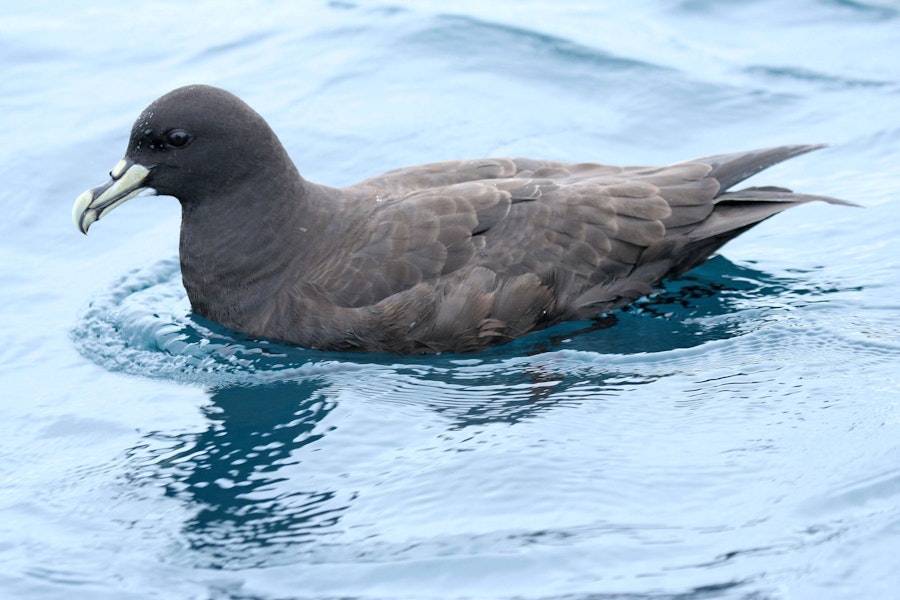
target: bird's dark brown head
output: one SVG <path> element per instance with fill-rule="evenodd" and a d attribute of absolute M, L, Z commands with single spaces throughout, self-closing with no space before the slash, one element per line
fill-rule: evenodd
<path fill-rule="evenodd" d="M 203 85 L 192 85 L 176 89 L 156 100 L 142 112 L 133 126 L 125 158 L 150 169 L 150 183 L 159 194 L 175 196 L 183 202 L 198 201 L 208 196 L 215 197 L 218 191 L 260 170 L 260 161 L 272 161 L 272 146 L 281 146 L 274 133 L 262 117 L 240 99 L 225 90 Z"/>
<path fill-rule="evenodd" d="M 174 196 L 184 205 L 215 201 L 227 196 L 222 190 L 236 190 L 244 181 L 249 184 L 272 173 L 284 173 L 286 165 L 294 172 L 293 166 L 277 137 L 262 117 L 240 99 L 225 90 L 205 85 L 190 85 L 172 91 L 151 103 L 139 116 L 132 129 L 125 157 L 110 172 L 111 179 L 108 183 L 83 193 L 73 206 L 73 217 L 78 227 L 86 233 L 91 224 L 121 204 L 143 192 Z"/>

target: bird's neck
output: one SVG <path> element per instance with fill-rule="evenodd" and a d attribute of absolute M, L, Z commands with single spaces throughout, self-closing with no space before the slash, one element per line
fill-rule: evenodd
<path fill-rule="evenodd" d="M 284 274 L 290 272 L 294 263 L 303 259 L 305 232 L 316 235 L 307 225 L 322 208 L 311 205 L 306 183 L 297 174 L 296 181 L 257 180 L 229 196 L 233 200 L 226 206 L 212 198 L 182 202 L 182 220 L 180 254 L 183 281 L 194 310 L 204 316 L 224 325 L 250 333 L 264 326 L 264 321 L 272 316 L 261 313 L 261 306 L 273 306 L 272 299 L 283 292 Z"/>

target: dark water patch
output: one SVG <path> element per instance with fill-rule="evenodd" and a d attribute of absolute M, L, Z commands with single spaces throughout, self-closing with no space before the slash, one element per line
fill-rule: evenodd
<path fill-rule="evenodd" d="M 615 70 L 633 74 L 648 70 L 654 72 L 667 71 L 665 67 L 634 59 L 618 56 L 600 49 L 583 45 L 564 38 L 531 29 L 482 20 L 470 16 L 452 15 L 440 15 L 428 21 L 423 29 L 406 35 L 403 44 L 422 48 L 432 52 L 449 54 L 471 66 L 485 66 L 495 70 L 499 66 L 501 71 L 512 69 L 522 73 L 536 75 L 545 74 L 542 65 L 557 65 L 567 70 L 588 66 L 601 71 Z M 469 53 L 460 53 L 467 48 Z M 490 56 L 493 60 L 485 62 Z"/>
<path fill-rule="evenodd" d="M 783 18 L 789 21 L 797 21 L 805 23 L 819 21 L 831 23 L 838 19 L 846 19 L 858 22 L 871 23 L 878 23 L 900 17 L 900 10 L 889 2 L 867 2 L 860 0 L 815 0 L 806 3 L 805 9 L 793 12 L 785 10 Z M 756 7 L 763 8 L 767 3 L 762 1 L 733 3 L 710 0 L 683 0 L 677 4 L 678 10 L 708 18 L 713 15 L 723 16 L 735 12 L 735 9 Z"/>
<path fill-rule="evenodd" d="M 856 88 L 863 88 L 882 89 L 890 93 L 900 91 L 900 84 L 896 81 L 883 81 L 843 77 L 836 75 L 797 67 L 781 66 L 754 65 L 745 68 L 744 72 L 753 76 L 758 76 L 773 82 L 787 82 L 803 84 L 822 90 L 850 90 Z"/>
<path fill-rule="evenodd" d="M 878 22 L 894 19 L 900 17 L 900 8 L 889 2 L 866 2 L 858 0 L 821 0 L 825 6 L 833 6 L 851 15 L 864 20 Z"/>

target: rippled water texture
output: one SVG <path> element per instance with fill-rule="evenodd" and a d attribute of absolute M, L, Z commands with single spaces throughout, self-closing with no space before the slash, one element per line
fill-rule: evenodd
<path fill-rule="evenodd" d="M 887 598 L 897 596 L 900 529 L 900 244 L 897 181 L 900 176 L 900 7 L 894 2 L 811 1 L 593 3 L 563 2 L 443 2 L 259 4 L 211 2 L 95 3 L 80 8 L 41 2 L 0 7 L 0 163 L 2 311 L 0 457 L 0 596 L 15 598 L 566 598 Z M 773 168 L 753 184 L 776 184 L 852 200 L 866 208 L 807 205 L 774 218 L 725 247 L 723 255 L 635 304 L 592 322 L 568 323 L 479 355 L 406 357 L 315 352 L 240 336 L 192 313 L 180 281 L 177 253 L 179 206 L 172 198 L 136 198 L 81 236 L 68 219 L 72 201 L 82 190 L 100 183 L 122 154 L 132 120 L 152 98 L 191 81 L 220 85 L 242 96 L 267 118 L 309 180 L 340 186 L 404 164 L 464 157 L 521 155 L 563 160 L 653 164 L 784 143 L 830 142 L 831 147 Z"/>

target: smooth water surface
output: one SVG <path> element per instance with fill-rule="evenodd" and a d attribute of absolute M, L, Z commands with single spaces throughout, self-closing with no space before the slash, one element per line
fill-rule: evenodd
<path fill-rule="evenodd" d="M 79 7 L 40 1 L 0 6 L 0 159 L 3 418 L 0 422 L 0 596 L 14 598 L 567 598 L 890 598 L 900 589 L 900 133 L 900 4 L 887 0 L 552 2 L 113 3 L 104 0 Z M 219 85 L 239 94 L 270 121 L 307 179 L 338 186 L 412 163 L 477 156 L 518 156 L 627 164 L 660 164 L 711 154 L 789 143 L 830 142 L 830 147 L 776 167 L 754 180 L 852 200 L 864 210 L 815 203 L 781 214 L 726 246 L 721 256 L 637 304 L 593 322 L 567 324 L 477 355 L 418 357 L 324 353 L 250 339 L 193 315 L 181 284 L 177 258 L 179 208 L 173 198 L 137 198 L 80 236 L 69 219 L 73 199 L 101 181 L 122 155 L 133 118 L 152 100 L 176 86 L 197 82 Z"/>

